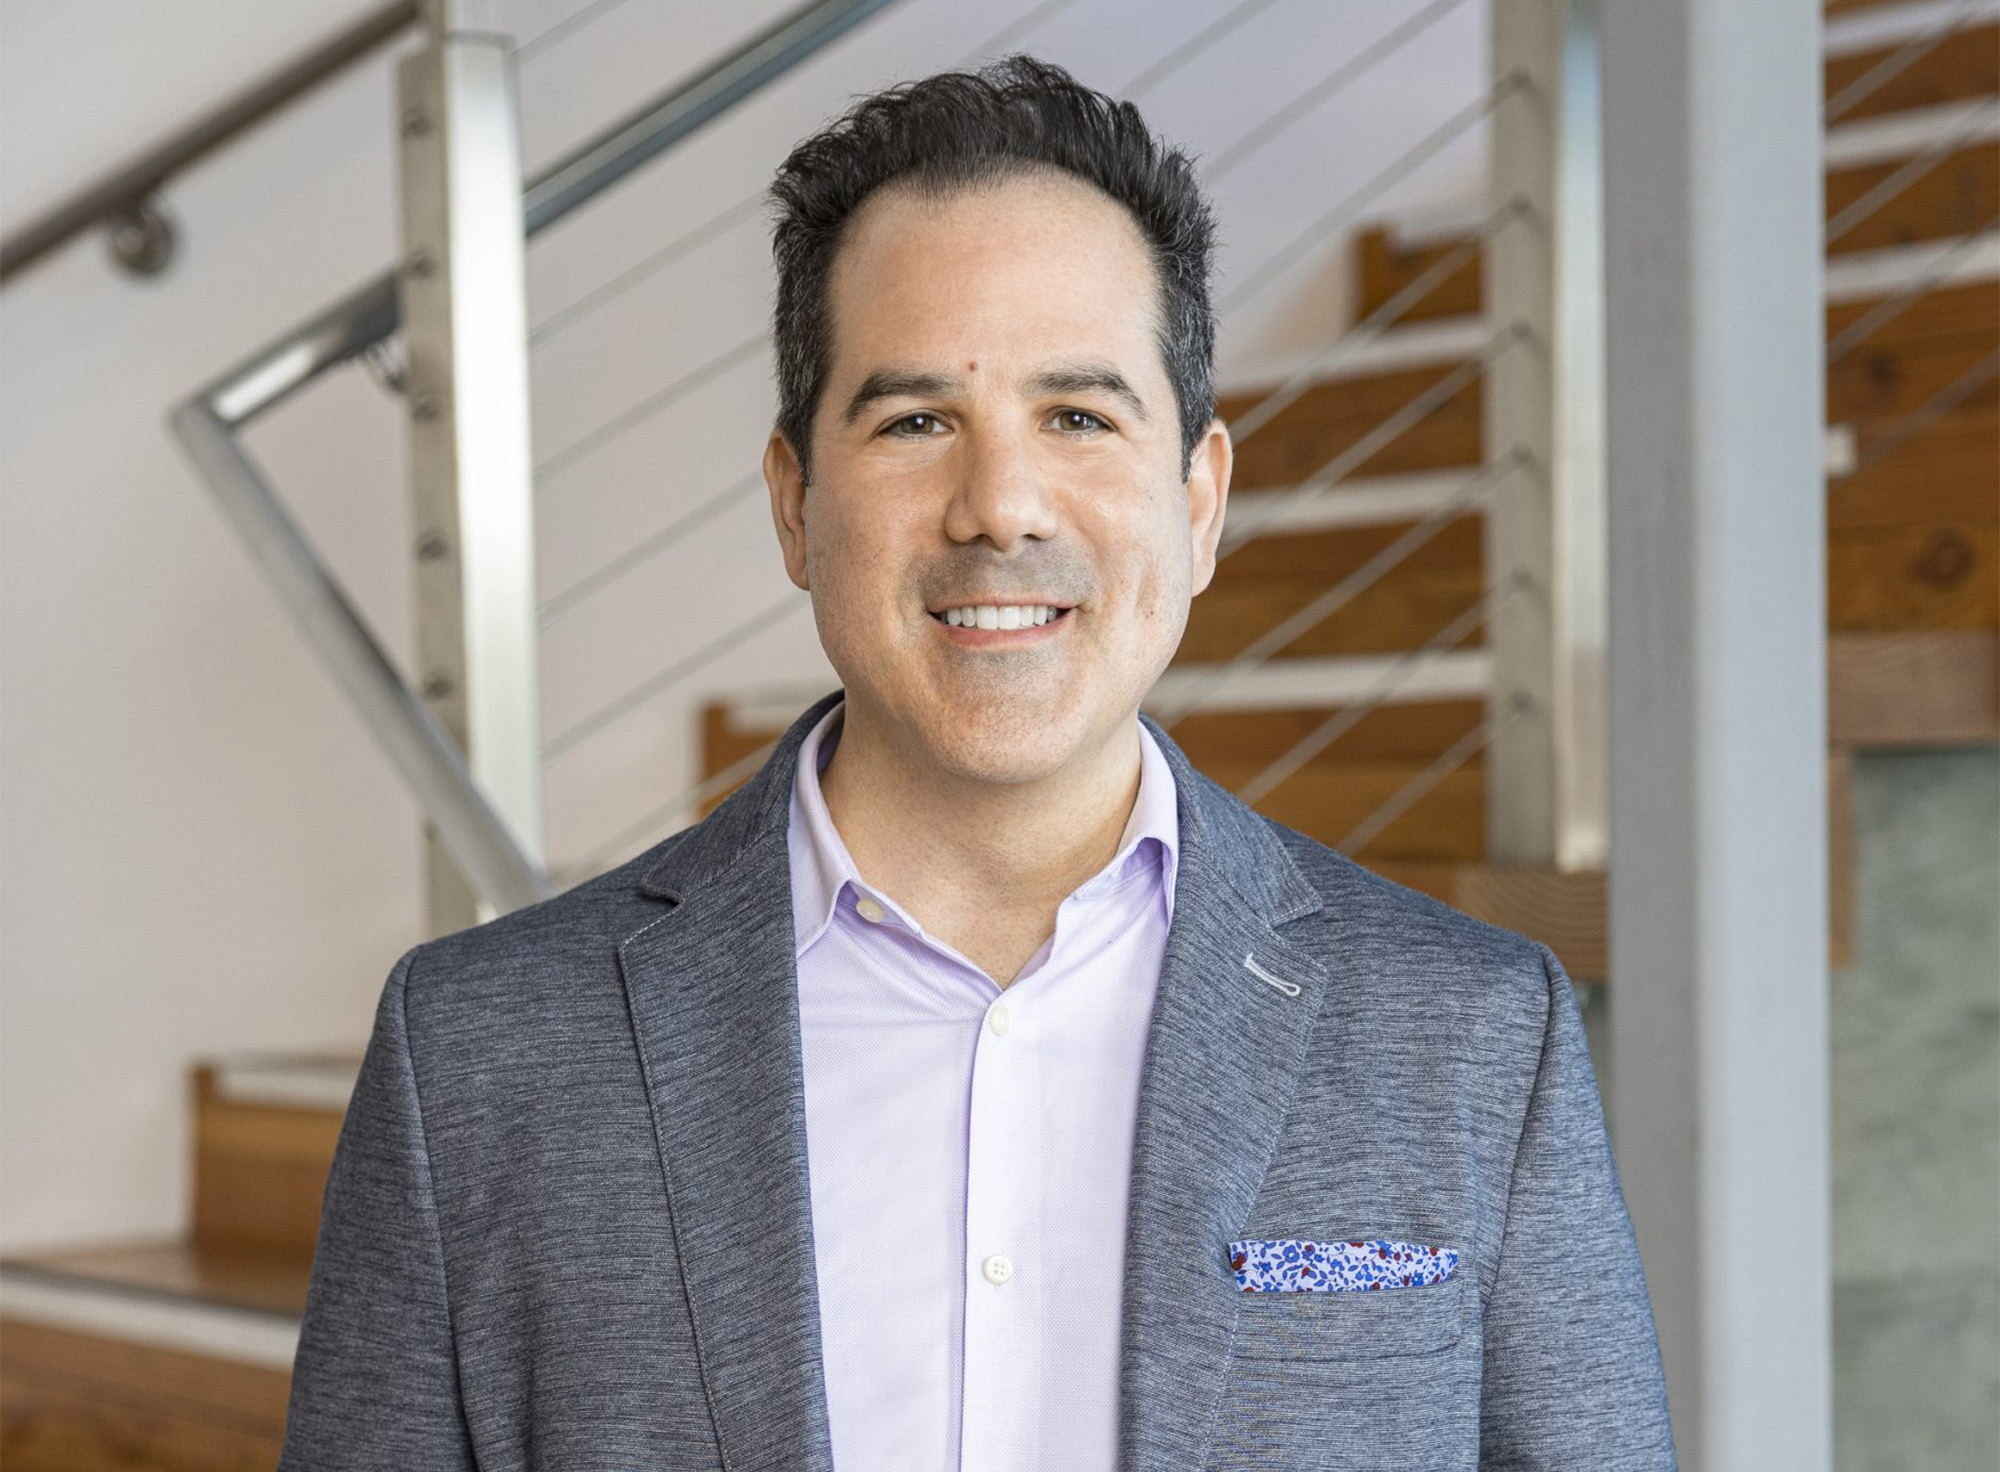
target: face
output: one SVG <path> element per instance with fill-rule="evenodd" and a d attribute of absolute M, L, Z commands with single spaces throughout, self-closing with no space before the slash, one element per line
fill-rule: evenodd
<path fill-rule="evenodd" d="M 1208 584 L 1223 517 L 1231 454 L 1223 426 L 1212 423 L 1183 480 L 1178 412 L 1159 349 L 1157 277 L 1141 232 L 1121 205 L 1069 176 L 1037 173 L 930 199 L 893 186 L 870 198 L 853 217 L 830 278 L 832 365 L 814 423 L 809 489 L 791 447 L 775 433 L 764 457 L 775 519 L 790 578 L 811 593 L 818 633 L 847 693 L 849 730 L 892 742 L 899 756 L 965 780 L 1033 782 L 1110 749 L 1179 645 L 1191 597 Z M 984 608 L 1002 627 L 953 626 L 950 610 Z"/>

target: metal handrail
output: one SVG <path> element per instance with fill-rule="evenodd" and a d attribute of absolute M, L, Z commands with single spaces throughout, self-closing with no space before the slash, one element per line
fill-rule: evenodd
<path fill-rule="evenodd" d="M 9 236 L 0 247 L 0 284 L 93 227 L 126 217 L 146 204 L 170 178 L 183 172 L 415 24 L 419 17 L 418 0 L 398 0 L 375 10 L 214 109 L 155 148 L 67 198 Z"/>
<path fill-rule="evenodd" d="M 586 200 L 630 172 L 607 156 L 621 141 L 650 158 L 696 130 L 812 54 L 807 43 L 827 44 L 893 0 L 818 0 L 752 38 L 710 69 L 603 131 L 531 180 L 523 192 L 524 231 L 531 236 L 557 222 Z M 391 268 L 245 358 L 198 393 L 232 428 L 253 420 L 321 374 L 392 334 L 398 326 L 397 271 Z"/>
<path fill-rule="evenodd" d="M 765 194 L 760 188 L 693 228 L 672 239 L 609 280 L 554 313 L 530 331 L 530 345 L 539 346 L 619 297 L 693 250 L 759 215 L 765 203 Z M 993 34 L 953 64 L 962 66 L 1001 48 L 1079 2 L 1075 0 L 1046 0 L 1041 4 Z"/>
<path fill-rule="evenodd" d="M 390 271 L 356 290 L 226 373 L 173 410 L 169 421 L 189 458 L 279 595 L 418 798 L 455 864 L 483 899 L 509 909 L 550 892 L 550 879 L 516 842 L 436 720 L 403 680 L 371 629 L 341 593 L 297 524 L 238 440 L 236 430 L 336 364 L 357 356 L 392 333 L 399 319 L 396 272 Z M 523 200 L 523 229 L 528 235 L 545 228 L 889 3 L 885 0 L 819 0 L 754 37 L 708 70 L 600 134 L 527 185 Z"/>

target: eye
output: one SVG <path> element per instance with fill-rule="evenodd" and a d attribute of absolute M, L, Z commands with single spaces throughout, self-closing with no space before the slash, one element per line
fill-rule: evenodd
<path fill-rule="evenodd" d="M 944 426 L 938 416 L 920 411 L 903 416 L 886 426 L 884 432 L 894 437 L 914 438 L 929 437 L 944 432 Z"/>
<path fill-rule="evenodd" d="M 1055 428 L 1069 435 L 1090 435 L 1109 429 L 1108 423 L 1094 413 L 1074 408 L 1066 408 L 1055 411 L 1049 423 Z"/>

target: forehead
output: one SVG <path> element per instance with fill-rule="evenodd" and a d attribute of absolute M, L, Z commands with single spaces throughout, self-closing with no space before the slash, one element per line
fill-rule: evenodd
<path fill-rule="evenodd" d="M 883 361 L 1020 360 L 1086 352 L 1126 362 L 1135 373 L 1156 362 L 1160 303 L 1157 272 L 1145 239 L 1127 208 L 1082 180 L 1045 169 L 932 194 L 894 183 L 867 199 L 849 222 L 828 283 L 834 376 L 867 373 Z"/>

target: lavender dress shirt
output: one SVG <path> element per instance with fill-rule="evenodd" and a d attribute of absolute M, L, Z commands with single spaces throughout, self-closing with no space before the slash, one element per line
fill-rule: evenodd
<path fill-rule="evenodd" d="M 1055 1467 L 1110 1472 L 1116 1461 L 1121 1301 L 1130 1167 L 1141 1066 L 1172 908 L 1178 843 L 1177 795 L 1171 768 L 1143 723 L 1138 797 L 1113 860 L 1060 904 L 1053 934 L 1005 990 L 860 875 L 828 814 L 817 778 L 838 741 L 842 702 L 814 727 L 801 748 L 788 825 L 815 1257 L 827 1406 L 836 1469 L 1009 1472 Z"/>

